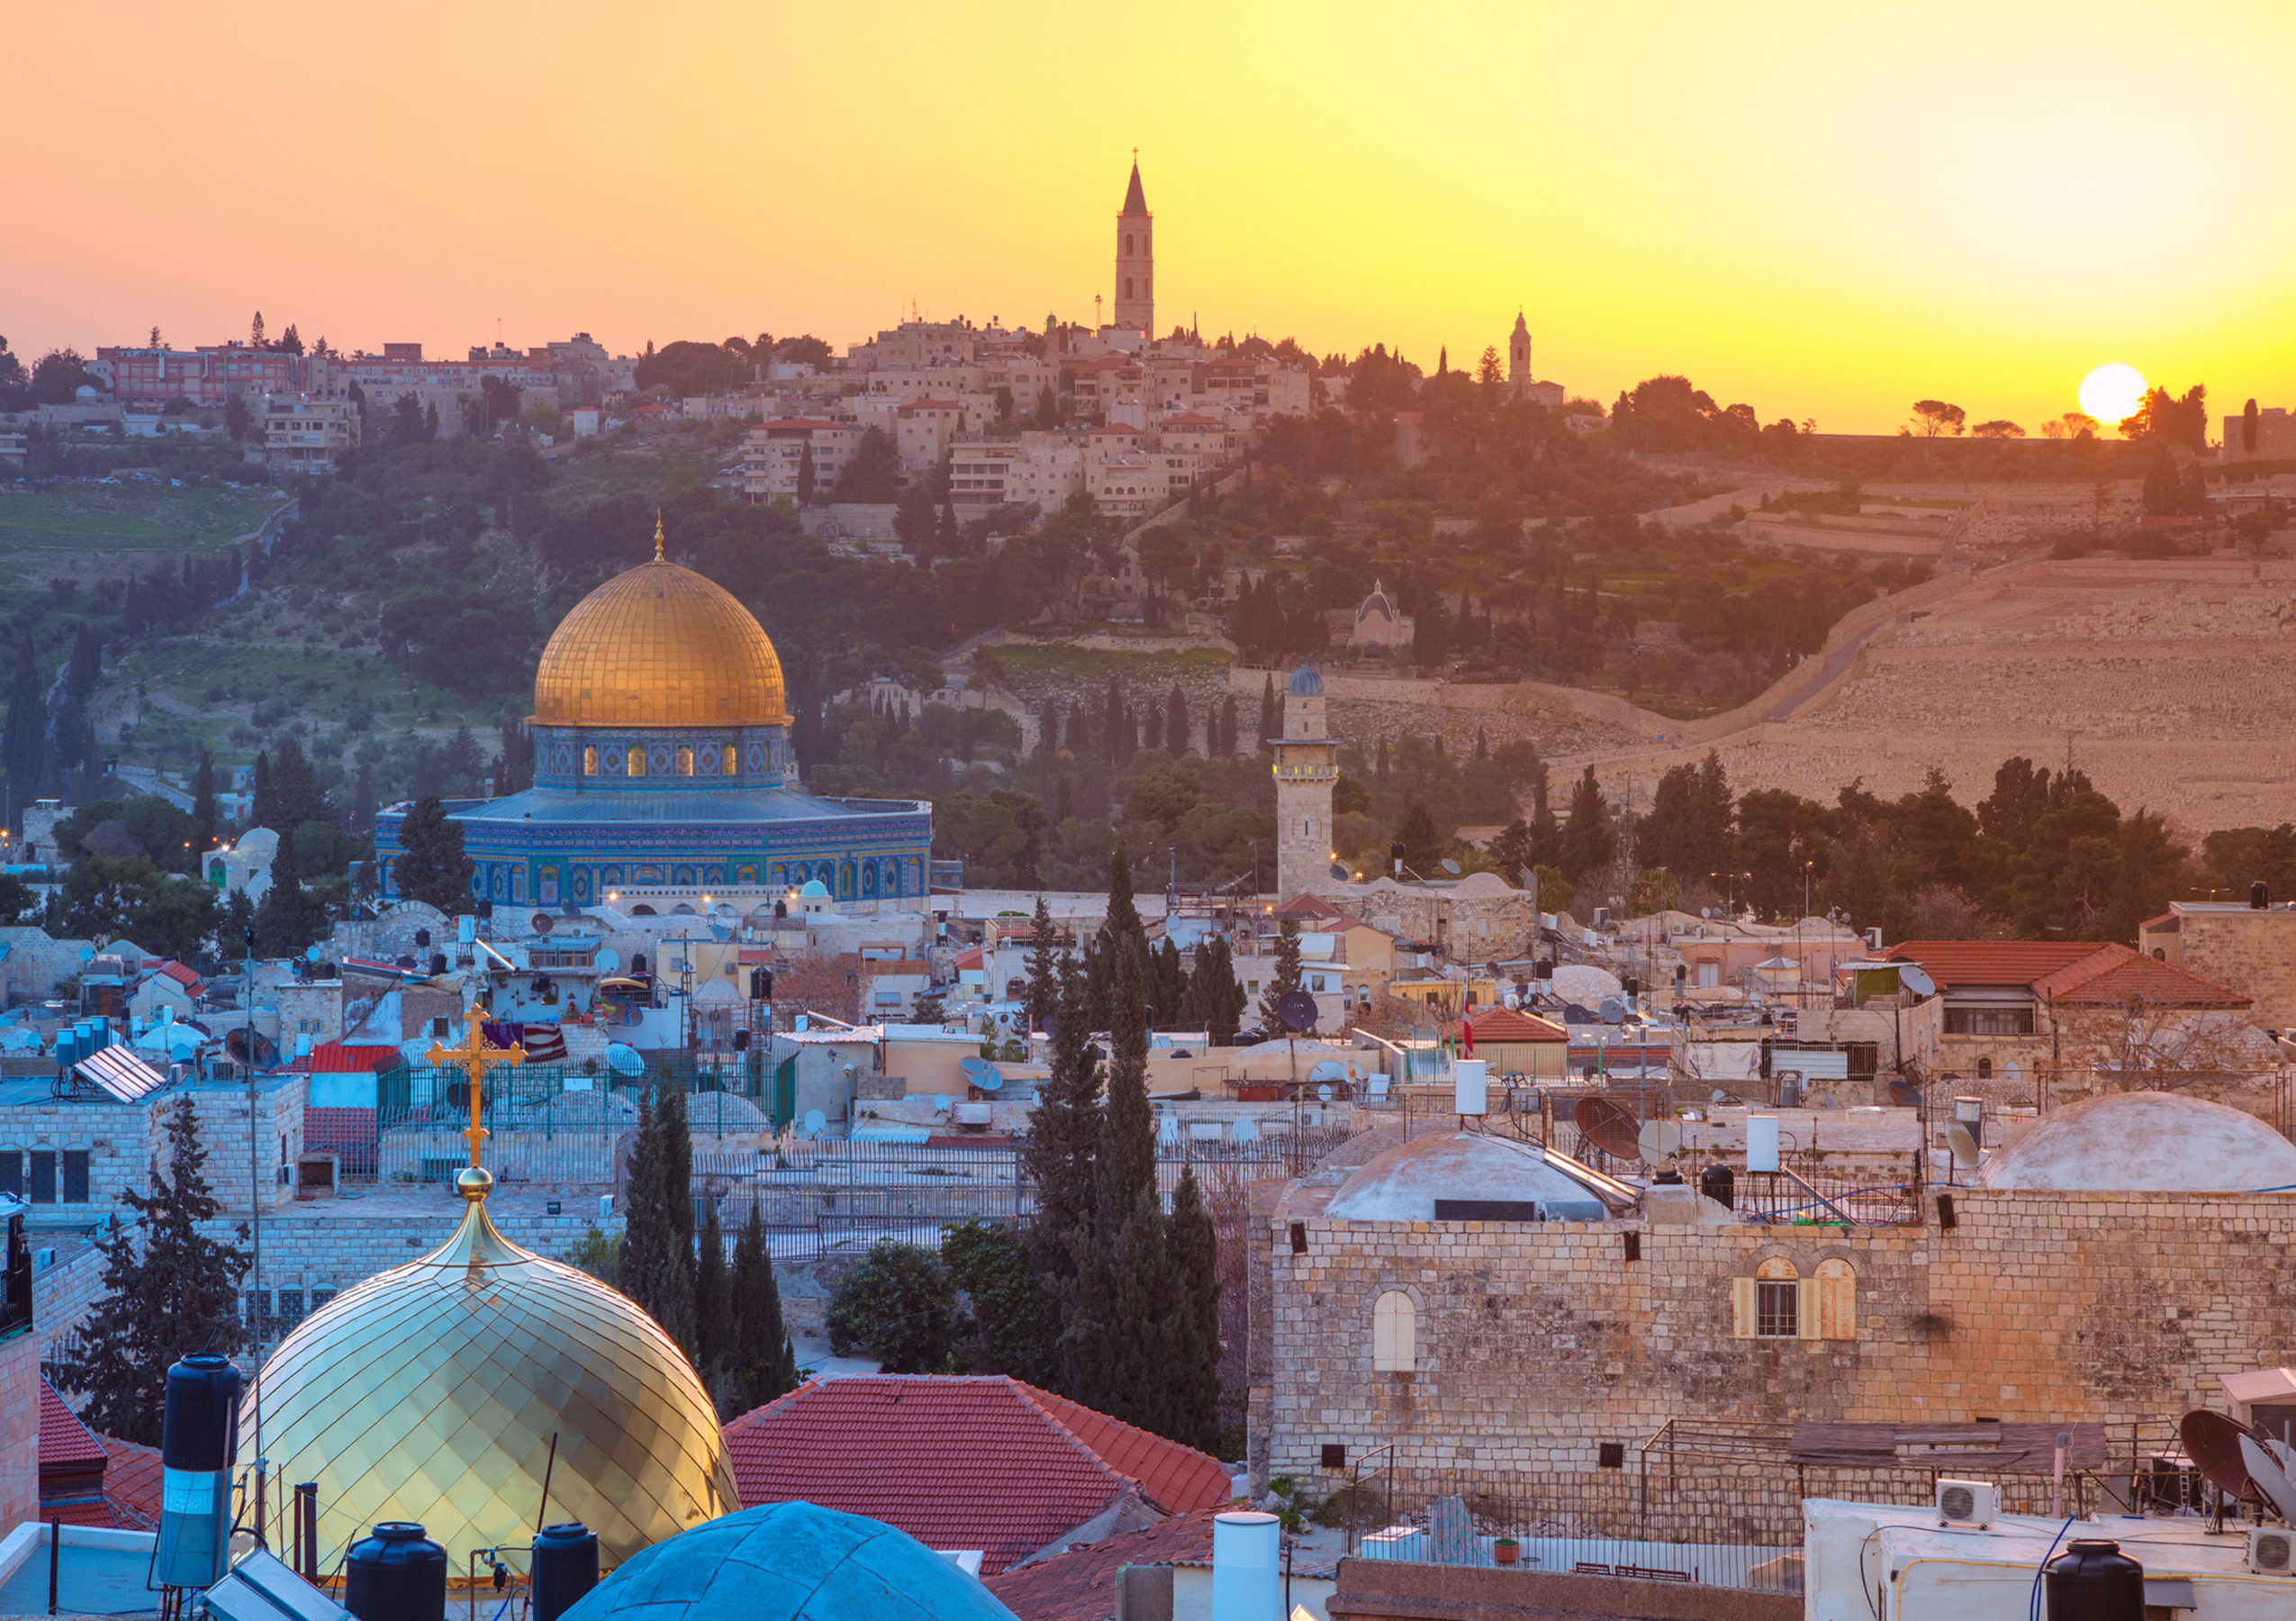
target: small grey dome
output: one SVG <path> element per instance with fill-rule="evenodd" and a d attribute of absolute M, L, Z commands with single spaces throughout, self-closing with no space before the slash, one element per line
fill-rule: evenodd
<path fill-rule="evenodd" d="M 1323 696 L 1324 690 L 1321 676 L 1313 667 L 1304 666 L 1291 673 L 1287 684 L 1287 694 L 1293 696 Z"/>

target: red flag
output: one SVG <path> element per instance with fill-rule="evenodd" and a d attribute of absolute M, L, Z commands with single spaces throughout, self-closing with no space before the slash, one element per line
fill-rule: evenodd
<path fill-rule="evenodd" d="M 1462 1025 L 1463 1056 L 1472 1058 L 1474 1051 L 1474 1039 L 1471 1022 L 1463 1019 Z"/>

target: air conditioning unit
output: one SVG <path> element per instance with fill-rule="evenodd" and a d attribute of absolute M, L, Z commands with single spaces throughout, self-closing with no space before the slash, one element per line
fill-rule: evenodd
<path fill-rule="evenodd" d="M 2260 1574 L 2281 1576 L 2296 1576 L 2296 1532 L 2284 1527 L 2253 1526 L 2248 1529 L 2246 1565 L 2250 1571 Z"/>
<path fill-rule="evenodd" d="M 1986 1482 L 1942 1479 L 1935 1482 L 1935 1501 L 1940 1525 L 1987 1528 L 2000 1512 L 1998 1488 Z"/>

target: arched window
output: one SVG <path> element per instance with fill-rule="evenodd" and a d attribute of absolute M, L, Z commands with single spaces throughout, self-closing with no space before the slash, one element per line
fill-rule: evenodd
<path fill-rule="evenodd" d="M 1124 252 L 1127 257 L 1134 253 L 1134 239 L 1130 233 L 1126 233 L 1124 239 Z"/>
<path fill-rule="evenodd" d="M 1821 1261 L 1813 1272 L 1818 1309 L 1818 1337 L 1830 1340 L 1853 1340 L 1857 1339 L 1856 1273 L 1849 1262 L 1837 1257 Z"/>
<path fill-rule="evenodd" d="M 1733 1281 L 1733 1326 L 1736 1337 L 1789 1339 L 1803 1337 L 1802 1286 L 1794 1263 L 1783 1257 L 1771 1257 L 1760 1263 L 1753 1278 Z"/>
<path fill-rule="evenodd" d="M 1976 1064 L 1976 1074 L 1979 1079 L 1990 1079 L 1993 1074 L 1993 1063 L 1989 1055 L 1978 1058 Z"/>
<path fill-rule="evenodd" d="M 694 773 L 694 754 L 692 747 L 680 747 L 676 752 L 676 774 L 681 776 L 692 776 Z"/>
<path fill-rule="evenodd" d="M 593 776 L 599 774 L 599 752 L 595 747 L 586 747 L 583 751 L 583 772 L 585 776 Z"/>
<path fill-rule="evenodd" d="M 1133 295 L 1133 279 L 1127 276 L 1124 282 L 1124 296 L 1129 300 Z"/>
<path fill-rule="evenodd" d="M 1415 1372 L 1416 1366 L 1415 1301 L 1403 1290 L 1387 1290 L 1379 1295 L 1374 1306 L 1372 1360 L 1374 1372 Z"/>
<path fill-rule="evenodd" d="M 643 747 L 632 746 L 627 752 L 627 766 L 628 774 L 634 777 L 642 777 L 646 774 L 646 752 Z"/>
<path fill-rule="evenodd" d="M 729 777 L 737 774 L 738 762 L 737 749 L 735 745 L 728 744 L 722 747 L 722 774 Z"/>

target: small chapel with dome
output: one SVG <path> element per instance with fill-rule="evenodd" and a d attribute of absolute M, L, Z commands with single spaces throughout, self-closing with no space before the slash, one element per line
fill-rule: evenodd
<path fill-rule="evenodd" d="M 800 786 L 780 658 L 758 620 L 730 593 L 701 574 L 665 559 L 658 521 L 654 558 L 609 579 L 571 610 L 547 643 L 537 673 L 533 711 L 534 786 L 505 798 L 447 801 L 474 865 L 474 898 L 514 906 L 591 905 L 632 892 L 708 892 L 722 899 L 778 896 L 814 881 L 843 901 L 901 901 L 927 893 L 932 809 L 926 801 L 825 799 Z M 395 897 L 399 834 L 411 805 L 401 802 L 377 815 L 376 847 L 383 895 Z"/>

